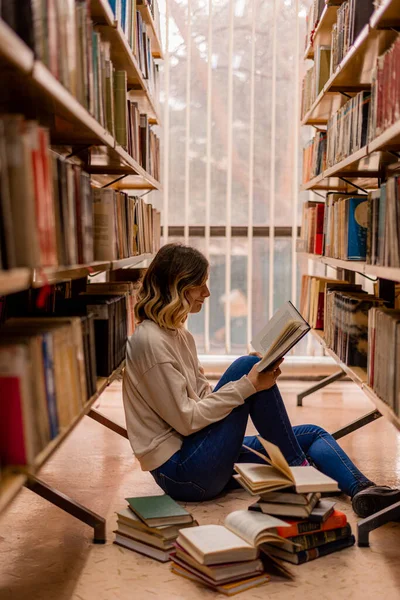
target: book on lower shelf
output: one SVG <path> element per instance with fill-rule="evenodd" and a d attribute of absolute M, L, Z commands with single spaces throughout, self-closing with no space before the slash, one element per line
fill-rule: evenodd
<path fill-rule="evenodd" d="M 146 204 L 142 199 L 109 189 L 92 189 L 89 176 L 80 165 L 67 160 L 49 148 L 49 132 L 35 121 L 25 119 L 20 115 L 3 115 L 0 119 L 0 165 L 1 183 L 0 210 L 2 217 L 0 224 L 0 268 L 9 269 L 20 267 L 53 267 L 91 263 L 95 260 L 109 261 L 145 253 L 154 253 L 159 246 L 160 232 L 160 214 L 151 204 Z"/>

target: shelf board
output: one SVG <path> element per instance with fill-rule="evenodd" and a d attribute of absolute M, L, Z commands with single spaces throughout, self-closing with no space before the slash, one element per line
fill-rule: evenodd
<path fill-rule="evenodd" d="M 149 36 L 151 40 L 152 54 L 154 58 L 162 59 L 163 57 L 162 45 L 160 39 L 160 33 L 157 26 L 150 9 L 146 0 L 145 0 L 143 4 L 137 4 L 137 8 L 140 12 L 143 19 L 147 26 L 146 31 Z"/>
<path fill-rule="evenodd" d="M 37 473 L 49 459 L 67 437 L 82 419 L 90 410 L 93 405 L 105 390 L 115 379 L 119 377 L 122 372 L 126 362 L 124 360 L 119 367 L 108 377 L 97 377 L 97 391 L 86 403 L 79 413 L 73 420 L 71 424 L 61 432 L 47 446 L 36 458 L 35 461 L 33 471 L 28 470 L 28 474 L 30 473 L 33 475 Z"/>
<path fill-rule="evenodd" d="M 32 51 L 15 33 L 0 17 L 0 57 L 23 73 L 28 74 L 32 71 L 34 62 L 34 55 Z"/>
<path fill-rule="evenodd" d="M 389 267 L 370 265 L 363 261 L 345 260 L 322 256 L 303 252 L 298 253 L 307 259 L 315 261 L 334 268 L 338 268 L 363 274 L 368 276 L 381 278 L 396 282 L 400 282 L 400 268 Z"/>
<path fill-rule="evenodd" d="M 148 253 L 140 255 L 114 261 L 111 264 L 111 270 L 114 270 L 126 268 L 131 268 L 135 267 L 152 260 L 155 255 L 151 253 Z"/>
<path fill-rule="evenodd" d="M 28 268 L 20 268 L 8 270 L 0 270 L 0 296 L 4 296 L 28 289 L 31 287 L 38 288 L 48 285 L 53 285 L 57 283 L 87 277 L 102 272 L 128 267 L 132 267 L 141 263 L 146 263 L 154 257 L 152 253 L 145 253 L 140 255 L 113 261 L 94 261 L 89 264 L 54 267 L 46 267 L 30 269 Z"/>
<path fill-rule="evenodd" d="M 346 373 L 349 377 L 365 394 L 373 403 L 379 412 L 389 420 L 396 428 L 400 430 L 400 417 L 396 415 L 389 405 L 388 405 L 380 398 L 376 394 L 370 387 L 368 384 L 367 370 L 359 367 L 352 367 L 344 364 L 334 352 L 326 346 L 322 330 L 311 330 L 312 335 L 318 340 L 325 350 Z"/>
<path fill-rule="evenodd" d="M 378 29 L 383 29 L 392 27 L 396 27 L 400 26 L 400 0 L 388 0 L 380 7 L 375 11 L 371 19 L 371 27 Z"/>
<path fill-rule="evenodd" d="M 116 25 L 114 14 L 108 0 L 90 0 L 90 11 L 92 19 L 95 24 L 105 24 L 114 28 Z"/>
<path fill-rule="evenodd" d="M 26 289 L 30 287 L 31 279 L 31 270 L 27 268 L 15 268 L 17 269 L 4 270 L 0 270 L 0 296 L 6 295 L 19 292 Z"/>
<path fill-rule="evenodd" d="M 6 471 L 0 473 L 0 514 L 8 505 L 14 498 L 20 490 L 24 485 L 27 480 L 27 476 L 25 474 L 13 472 L 8 470 L 4 470 Z"/>

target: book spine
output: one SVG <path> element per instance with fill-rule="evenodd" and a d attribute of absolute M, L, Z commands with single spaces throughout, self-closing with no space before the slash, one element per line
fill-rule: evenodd
<path fill-rule="evenodd" d="M 344 527 L 347 523 L 347 519 L 345 514 L 338 511 L 335 511 L 333 515 L 324 523 L 322 524 L 313 522 L 303 521 L 292 523 L 290 527 L 278 527 L 277 530 L 278 535 L 285 538 L 291 538 L 303 534 L 314 532 L 325 531 Z"/>
<path fill-rule="evenodd" d="M 344 539 L 340 539 L 322 546 L 313 549 L 302 551 L 297 554 L 297 564 L 303 564 L 309 562 L 318 558 L 344 549 L 353 546 L 355 543 L 355 539 L 354 534 Z"/>
<path fill-rule="evenodd" d="M 127 75 L 126 71 L 115 71 L 114 78 L 114 99 L 115 121 L 115 137 L 117 142 L 125 149 L 127 145 L 127 104 L 126 100 L 127 90 Z"/>
<path fill-rule="evenodd" d="M 351 528 L 348 523 L 345 527 L 343 527 L 326 531 L 322 531 L 317 533 L 310 533 L 306 535 L 301 535 L 290 538 L 290 541 L 301 546 L 301 550 L 309 550 L 325 544 L 333 542 L 340 539 L 348 537 L 351 533 Z"/>

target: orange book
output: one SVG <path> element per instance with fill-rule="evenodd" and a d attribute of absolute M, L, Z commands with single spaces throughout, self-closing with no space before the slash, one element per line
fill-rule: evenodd
<path fill-rule="evenodd" d="M 347 518 L 345 514 L 335 509 L 331 516 L 323 523 L 311 522 L 306 519 L 304 520 L 286 520 L 286 522 L 291 524 L 291 527 L 277 527 L 277 534 L 282 537 L 289 538 L 299 535 L 310 533 L 315 533 L 344 527 L 347 523 Z"/>

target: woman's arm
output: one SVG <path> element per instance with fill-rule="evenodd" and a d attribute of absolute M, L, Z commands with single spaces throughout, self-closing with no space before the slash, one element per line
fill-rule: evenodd
<path fill-rule="evenodd" d="M 167 423 L 182 435 L 187 436 L 209 425 L 222 419 L 230 413 L 234 408 L 243 404 L 246 398 L 255 393 L 255 388 L 246 376 L 237 381 L 226 384 L 215 393 L 210 393 L 201 398 L 194 393 L 192 397 L 188 395 L 186 379 L 172 363 L 162 363 L 156 365 L 146 372 L 137 386 L 139 392 L 149 406 Z"/>

